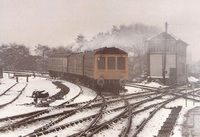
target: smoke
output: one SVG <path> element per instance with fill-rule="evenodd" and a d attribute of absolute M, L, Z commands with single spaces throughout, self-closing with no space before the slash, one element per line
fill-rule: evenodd
<path fill-rule="evenodd" d="M 75 51 L 82 52 L 100 48 L 105 47 L 114 47 L 122 49 L 126 51 L 126 52 L 130 52 L 135 49 L 138 48 L 144 48 L 146 39 L 151 36 L 159 32 L 159 31 L 158 27 L 154 26 L 149 26 L 142 24 L 136 23 L 138 24 L 132 24 L 128 26 L 122 25 L 118 27 L 117 26 L 113 26 L 112 30 L 109 32 L 103 33 L 99 33 L 95 36 L 89 41 L 85 40 L 82 40 L 81 42 L 73 44 L 72 50 Z M 135 53 L 130 53 L 133 54 Z"/>

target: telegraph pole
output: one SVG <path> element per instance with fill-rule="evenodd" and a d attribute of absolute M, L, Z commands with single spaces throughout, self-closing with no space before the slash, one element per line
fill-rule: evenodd
<path fill-rule="evenodd" d="M 164 43 L 163 47 L 164 45 L 163 50 L 163 68 L 162 73 L 163 79 L 163 83 L 166 84 L 166 80 L 165 76 L 166 72 L 166 53 L 167 39 L 167 34 L 168 24 L 169 23 L 165 22 L 165 32 L 164 39 Z"/>

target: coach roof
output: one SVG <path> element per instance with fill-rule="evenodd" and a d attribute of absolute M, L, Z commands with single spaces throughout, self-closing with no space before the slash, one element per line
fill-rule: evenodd
<path fill-rule="evenodd" d="M 81 52 L 77 53 L 67 54 L 68 53 L 53 54 L 48 57 L 67 57 L 71 55 L 71 56 L 79 54 L 89 54 L 87 53 L 94 54 L 128 54 L 126 52 L 118 48 L 112 47 L 105 47 L 97 49 L 96 49 L 92 51 Z"/>
<path fill-rule="evenodd" d="M 99 48 L 101 49 L 94 50 L 95 54 L 128 54 L 126 52 L 120 49 L 113 47 L 105 47 L 103 48 Z"/>
<path fill-rule="evenodd" d="M 55 53 L 57 54 L 53 54 L 48 57 L 67 57 L 71 54 L 65 53 Z"/>

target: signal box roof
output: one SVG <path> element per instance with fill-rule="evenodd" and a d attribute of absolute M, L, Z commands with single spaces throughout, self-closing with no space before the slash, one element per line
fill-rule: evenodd
<path fill-rule="evenodd" d="M 188 44 L 175 36 L 172 34 L 168 33 L 164 31 L 164 32 L 159 33 L 147 39 L 147 41 L 156 40 L 174 40 L 178 42 L 182 43 L 182 44 L 187 46 Z"/>

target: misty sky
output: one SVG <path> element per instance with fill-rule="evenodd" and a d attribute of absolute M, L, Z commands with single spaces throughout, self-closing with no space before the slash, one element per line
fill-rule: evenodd
<path fill-rule="evenodd" d="M 113 24 L 114 25 L 118 26 L 123 24 L 128 25 L 139 22 L 148 25 L 156 25 L 164 29 L 164 24 L 167 20 L 169 27 L 168 31 L 189 44 L 188 50 L 191 54 L 192 58 L 196 60 L 200 58 L 200 1 L 198 0 L 0 0 L 0 44 L 9 44 L 11 43 L 24 44 L 32 49 L 39 44 L 47 45 L 51 47 L 65 45 L 75 42 L 76 35 L 83 34 L 89 40 L 99 32 L 105 32 L 112 29 Z"/>

